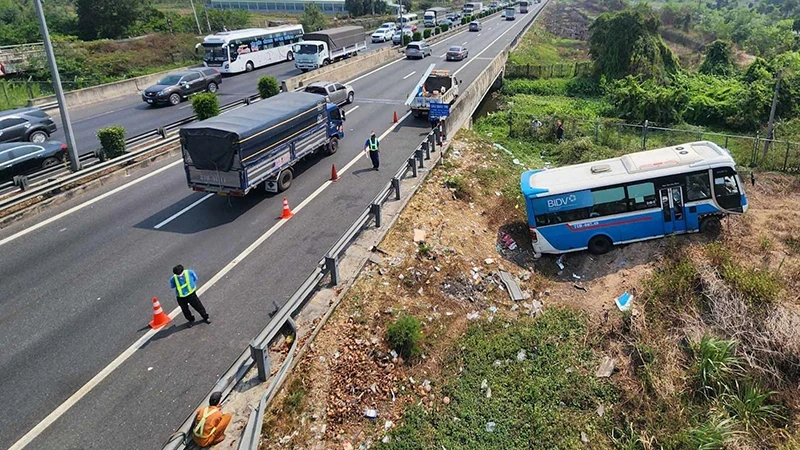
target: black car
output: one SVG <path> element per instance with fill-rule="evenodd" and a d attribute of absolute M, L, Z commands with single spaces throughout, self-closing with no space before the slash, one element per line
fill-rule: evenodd
<path fill-rule="evenodd" d="M 193 94 L 200 92 L 216 92 L 219 86 L 222 82 L 222 76 L 218 71 L 212 68 L 198 68 L 172 74 L 168 75 L 162 79 L 155 85 L 148 88 L 142 93 L 142 97 L 143 101 L 149 104 L 165 104 L 176 105 Z"/>
<path fill-rule="evenodd" d="M 48 139 L 50 135 L 56 131 L 56 125 L 50 116 L 38 108 L 22 108 L 10 110 L 0 112 L 0 143 L 6 142 L 27 141 L 38 143 L 43 143 Z"/>
<path fill-rule="evenodd" d="M 67 146 L 57 141 L 48 141 L 41 143 L 30 143 L 26 142 L 8 143 L 0 144 L 0 181 L 7 181 L 13 179 L 14 176 L 28 173 L 35 170 L 49 168 L 64 163 L 66 156 Z"/>

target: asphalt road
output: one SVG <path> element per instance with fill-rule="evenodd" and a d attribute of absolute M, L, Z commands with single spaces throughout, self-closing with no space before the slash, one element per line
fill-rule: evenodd
<path fill-rule="evenodd" d="M 346 135 L 337 154 L 302 166 L 286 196 L 294 209 L 304 201 L 305 207 L 245 256 L 241 253 L 278 223 L 282 198 L 256 192 L 245 198 L 210 197 L 158 229 L 154 227 L 205 196 L 188 190 L 181 165 L 170 159 L 130 178 L 122 178 L 47 212 L 0 230 L 0 241 L 45 220 L 161 168 L 162 172 L 1 246 L 0 277 L 4 282 L 0 297 L 0 387 L 12 412 L 0 417 L 0 442 L 8 449 L 76 392 L 86 393 L 74 406 L 35 436 L 26 449 L 62 449 L 159 448 L 268 320 L 274 301 L 282 305 L 314 268 L 317 262 L 389 180 L 429 130 L 427 122 L 406 118 L 381 141 L 381 172 L 371 171 L 362 146 L 371 129 L 381 135 L 391 127 L 392 112 L 405 113 L 403 102 L 430 63 L 455 71 L 466 87 L 534 15 L 529 14 L 514 21 L 486 20 L 482 33 L 462 33 L 434 46 L 434 57 L 419 61 L 401 60 L 353 82 L 358 100 L 348 107 Z M 158 296 L 168 313 L 177 306 L 167 283 L 172 265 L 181 263 L 198 271 L 202 299 L 214 321 L 187 329 L 181 315 L 122 363 L 90 391 L 82 388 L 146 332 L 151 315 L 151 297 Z M 449 45 L 467 43 L 471 57 L 463 62 L 445 62 L 442 56 Z M 341 169 L 358 157 L 340 181 L 320 190 L 330 174 L 330 163 Z M 235 266 L 211 286 L 206 282 L 236 258 Z"/>
<path fill-rule="evenodd" d="M 157 128 L 164 125 L 190 117 L 193 113 L 190 102 L 186 101 L 177 106 L 150 106 L 142 101 L 140 93 L 108 100 L 101 103 L 70 109 L 70 116 L 79 154 L 91 153 L 100 146 L 95 134 L 97 129 L 115 125 L 124 126 L 128 138 Z M 256 93 L 256 83 L 261 76 L 274 76 L 279 81 L 302 74 L 300 70 L 296 69 L 293 62 L 284 62 L 259 68 L 249 73 L 225 75 L 218 91 L 219 100 L 221 105 L 236 101 Z M 53 117 L 59 128 L 52 138 L 63 142 L 65 138 L 58 112 L 54 110 Z M 367 52 L 386 46 L 391 46 L 391 42 L 374 44 L 367 39 Z"/>

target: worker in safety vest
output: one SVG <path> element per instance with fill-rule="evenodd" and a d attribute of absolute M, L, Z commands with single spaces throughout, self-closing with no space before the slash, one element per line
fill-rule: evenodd
<path fill-rule="evenodd" d="M 213 392 L 209 400 L 209 406 L 200 408 L 197 413 L 192 428 L 192 437 L 196 444 L 201 447 L 208 447 L 222 442 L 225 438 L 225 431 L 231 420 L 232 415 L 229 413 L 222 413 L 219 404 L 221 400 L 221 392 Z"/>
<path fill-rule="evenodd" d="M 370 138 L 366 140 L 365 145 L 365 152 L 367 152 L 372 162 L 373 166 L 373 170 L 378 171 L 380 163 L 379 156 L 379 142 L 374 131 L 372 131 Z"/>
<path fill-rule="evenodd" d="M 197 274 L 192 270 L 185 270 L 182 265 L 178 265 L 173 268 L 173 275 L 170 279 L 170 286 L 175 290 L 178 303 L 184 316 L 188 322 L 188 327 L 192 328 L 195 318 L 189 308 L 189 304 L 200 314 L 206 324 L 210 324 L 211 321 L 204 307 L 196 293 Z"/>

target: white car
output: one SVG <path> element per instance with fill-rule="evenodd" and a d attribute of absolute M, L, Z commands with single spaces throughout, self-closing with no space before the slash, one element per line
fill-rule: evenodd
<path fill-rule="evenodd" d="M 371 39 L 373 43 L 391 41 L 394 36 L 395 32 L 394 24 L 391 28 L 379 28 L 371 35 Z"/>

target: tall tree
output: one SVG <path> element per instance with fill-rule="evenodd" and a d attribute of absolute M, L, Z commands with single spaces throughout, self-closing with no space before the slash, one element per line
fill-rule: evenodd
<path fill-rule="evenodd" d="M 145 0 L 130 1 L 126 0 L 77 0 L 78 28 L 79 37 L 85 40 L 91 40 L 101 38 L 116 39 L 124 36 L 130 27 L 137 21 L 140 11 L 144 8 L 149 7 L 149 1 Z"/>
<path fill-rule="evenodd" d="M 312 32 L 324 29 L 327 25 L 327 18 L 321 9 L 315 3 L 308 3 L 306 6 L 300 21 L 303 26 L 305 32 Z"/>
<path fill-rule="evenodd" d="M 705 74 L 727 76 L 731 75 L 735 71 L 735 66 L 730 43 L 722 40 L 717 40 L 707 46 L 703 63 L 699 66 L 699 72 Z"/>

